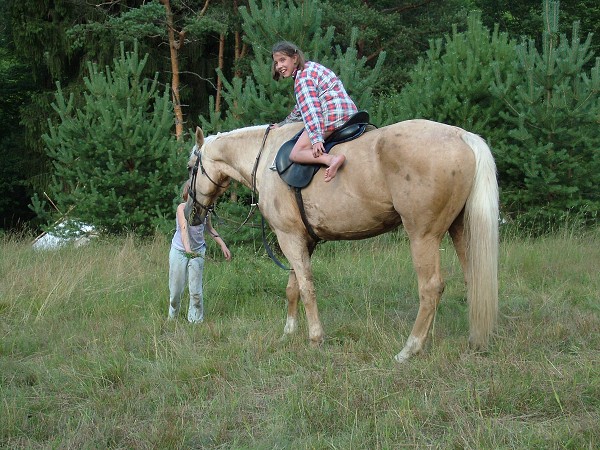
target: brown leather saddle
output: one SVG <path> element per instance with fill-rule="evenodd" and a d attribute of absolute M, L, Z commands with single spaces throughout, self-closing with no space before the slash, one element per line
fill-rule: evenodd
<path fill-rule="evenodd" d="M 275 164 L 277 171 L 280 176 L 289 186 L 300 189 L 306 187 L 312 180 L 315 174 L 321 167 L 321 165 L 315 164 L 304 164 L 292 162 L 289 157 L 291 151 L 303 130 L 302 130 L 290 140 L 283 144 L 279 150 L 275 159 Z M 358 111 L 345 123 L 328 137 L 324 143 L 325 151 L 327 154 L 333 146 L 342 143 L 355 139 L 362 135 L 369 124 L 369 115 L 367 111 Z"/>

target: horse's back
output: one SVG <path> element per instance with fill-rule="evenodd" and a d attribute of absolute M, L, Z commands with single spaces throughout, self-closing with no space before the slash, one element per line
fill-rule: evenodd
<path fill-rule="evenodd" d="M 447 158 L 451 156 L 461 158 L 472 153 L 461 137 L 467 131 L 454 126 L 422 119 L 415 119 L 396 123 L 379 129 L 380 138 L 385 146 L 380 155 L 385 158 L 384 163 L 388 164 L 393 160 L 399 160 L 409 163 L 420 162 L 426 160 L 436 161 L 442 158 Z"/>
<path fill-rule="evenodd" d="M 368 190 L 368 195 L 374 199 L 379 197 L 378 193 L 384 197 L 409 196 L 415 190 L 419 196 L 429 197 L 435 191 L 445 191 L 453 185 L 464 185 L 466 191 L 470 190 L 475 168 L 475 160 L 473 152 L 461 137 L 466 131 L 460 128 L 427 120 L 417 119 L 397 123 L 366 133 L 359 139 L 342 145 L 338 150 L 346 155 L 347 161 L 340 173 L 338 183 L 351 192 Z"/>

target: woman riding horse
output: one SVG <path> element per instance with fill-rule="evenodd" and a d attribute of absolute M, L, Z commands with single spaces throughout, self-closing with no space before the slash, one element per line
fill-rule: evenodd
<path fill-rule="evenodd" d="M 306 60 L 302 51 L 295 44 L 285 41 L 276 44 L 272 50 L 272 77 L 277 81 L 281 78 L 293 77 L 296 100 L 296 105 L 290 114 L 281 122 L 273 127 L 293 122 L 304 121 L 305 128 L 290 153 L 290 161 L 307 164 L 322 164 L 328 166 L 325 172 L 325 181 L 328 182 L 335 177 L 337 171 L 345 161 L 345 155 L 330 155 L 325 153 L 324 140 L 348 120 L 357 111 L 357 107 L 347 93 L 341 81 L 334 72 L 318 63 Z"/>

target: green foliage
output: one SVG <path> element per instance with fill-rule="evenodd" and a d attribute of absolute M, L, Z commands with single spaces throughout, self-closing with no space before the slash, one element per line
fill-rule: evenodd
<path fill-rule="evenodd" d="M 517 47 L 518 63 L 513 71 L 507 73 L 497 72 L 498 79 L 492 91 L 507 104 L 507 108 L 501 115 L 505 123 L 506 134 L 500 144 L 502 155 L 498 162 L 504 185 L 503 198 L 509 209 L 525 222 L 540 221 L 544 226 L 564 220 L 566 214 L 580 215 L 588 222 L 597 221 L 597 213 L 600 208 L 600 57 L 589 72 L 584 68 L 593 57 L 590 49 L 591 35 L 582 43 L 578 35 L 578 23 L 573 24 L 571 41 L 563 34 L 558 34 L 558 3 L 551 2 L 544 10 L 550 12 L 546 16 L 540 52 L 532 40 L 526 40 Z"/>
<path fill-rule="evenodd" d="M 326 25 L 335 27 L 334 44 L 347 48 L 352 36 L 358 30 L 357 47 L 360 59 L 365 56 L 371 65 L 382 50 L 386 52 L 386 63 L 373 89 L 377 96 L 400 90 L 408 80 L 408 73 L 427 48 L 429 38 L 441 36 L 447 32 L 448 24 L 459 23 L 459 29 L 464 28 L 469 2 L 461 0 L 438 0 L 434 2 L 416 2 L 409 0 L 371 0 L 367 2 L 362 0 L 348 0 L 343 2 L 332 0 L 321 3 Z"/>
<path fill-rule="evenodd" d="M 82 55 L 83 61 L 93 61 L 100 66 L 109 65 L 119 53 L 119 43 L 123 42 L 131 46 L 136 41 L 141 53 L 150 55 L 145 67 L 145 73 L 151 77 L 155 71 L 162 71 L 164 64 L 162 60 L 168 61 L 168 46 L 160 47 L 160 43 L 167 40 L 167 28 L 165 22 L 165 8 L 156 0 L 131 7 L 123 5 L 113 5 L 105 10 L 103 5 L 97 5 L 96 10 L 103 13 L 88 16 L 84 22 L 71 24 L 64 32 L 68 40 L 71 52 Z M 86 67 L 85 62 L 82 66 L 82 73 Z"/>
<path fill-rule="evenodd" d="M 71 50 L 84 50 L 88 58 L 95 57 L 105 60 L 112 52 L 118 42 L 132 43 L 138 40 L 141 50 L 150 54 L 149 63 L 155 67 L 165 68 L 164 61 L 152 61 L 152 59 L 168 59 L 168 29 L 166 21 L 166 10 L 159 0 L 153 0 L 134 7 L 125 8 L 117 14 L 111 10 L 96 21 L 86 19 L 85 23 L 77 24 L 65 31 L 71 45 Z M 184 52 L 189 45 L 196 50 L 217 33 L 228 33 L 229 21 L 224 5 L 212 6 L 202 15 L 198 14 L 205 2 L 193 1 L 184 3 L 171 2 L 171 9 L 175 25 L 176 39 L 180 38 L 178 31 L 185 33 L 185 40 L 181 42 L 178 50 Z M 162 53 L 158 48 L 162 46 Z"/>
<path fill-rule="evenodd" d="M 480 14 L 475 12 L 469 15 L 467 22 L 467 31 L 459 32 L 454 24 L 451 35 L 446 35 L 444 39 L 431 40 L 429 49 L 426 53 L 426 57 L 420 59 L 410 74 L 411 82 L 398 94 L 381 98 L 377 115 L 380 124 L 385 125 L 407 119 L 423 118 L 459 126 L 494 140 L 494 130 L 502 126 L 498 114 L 504 107 L 503 103 L 491 94 L 490 87 L 495 79 L 494 66 L 498 71 L 505 72 L 512 66 L 515 56 L 515 42 L 510 39 L 506 33 L 499 33 L 497 26 L 492 33 L 482 25 Z"/>
<path fill-rule="evenodd" d="M 203 42 L 209 40 L 210 37 L 216 34 L 224 33 L 227 34 L 230 30 L 231 25 L 230 18 L 224 9 L 225 5 L 222 3 L 221 8 L 217 7 L 209 8 L 204 15 L 189 15 L 185 17 L 185 22 L 184 31 L 189 35 L 193 36 L 194 38 Z"/>
<path fill-rule="evenodd" d="M 540 30 L 544 25 L 542 10 L 546 7 L 543 0 L 522 0 L 518 1 L 494 0 L 472 0 L 474 6 L 481 10 L 484 24 L 491 28 L 494 24 L 499 24 L 501 29 L 507 32 L 514 37 L 532 38 L 538 35 Z M 582 35 L 593 33 L 591 48 L 595 53 L 600 53 L 600 33 L 597 33 L 600 22 L 600 3 L 596 0 L 571 0 L 560 3 L 561 15 L 561 20 L 559 24 L 559 32 L 564 33 L 569 32 L 574 21 L 580 21 Z"/>
<path fill-rule="evenodd" d="M 224 118 L 212 108 L 215 100 L 211 100 L 211 109 L 208 117 L 201 116 L 200 120 L 205 131 L 211 132 L 224 129 L 228 130 L 256 124 L 279 122 L 291 111 L 295 102 L 290 79 L 274 82 L 271 72 L 272 57 L 271 52 L 272 45 L 281 40 L 289 40 L 295 42 L 303 51 L 308 59 L 317 61 L 332 69 L 342 80 L 348 92 L 361 109 L 370 109 L 372 102 L 372 88 L 380 74 L 385 56 L 385 52 L 381 53 L 374 67 L 369 67 L 365 58 L 358 58 L 356 47 L 357 29 L 353 33 L 347 49 L 332 45 L 334 30 L 331 26 L 324 31 L 322 24 L 322 14 L 317 0 L 298 2 L 291 0 L 281 3 L 265 0 L 259 6 L 255 0 L 250 0 L 249 6 L 240 8 L 246 42 L 252 46 L 254 59 L 250 63 L 252 74 L 243 79 L 236 77 L 229 81 L 220 73 L 224 80 L 223 99 L 227 107 Z"/>
<path fill-rule="evenodd" d="M 270 76 L 270 48 L 276 40 L 289 39 L 300 45 L 309 57 L 336 70 L 360 108 L 370 109 L 372 119 L 378 125 L 419 116 L 461 125 L 484 136 L 490 142 L 499 166 L 504 212 L 549 224 L 565 210 L 577 217 L 598 211 L 597 172 L 597 111 L 597 92 L 593 87 L 597 71 L 594 57 L 586 57 L 579 76 L 568 74 L 561 78 L 553 73 L 559 92 L 565 79 L 574 80 L 561 108 L 557 104 L 560 94 L 553 94 L 549 104 L 558 125 L 551 125 L 542 105 L 547 97 L 537 95 L 535 85 L 544 85 L 541 65 L 530 75 L 518 59 L 531 58 L 534 46 L 543 58 L 543 40 L 523 43 L 518 56 L 512 40 L 520 36 L 535 37 L 544 23 L 542 12 L 550 8 L 539 0 L 508 2 L 504 0 L 440 0 L 436 2 L 413 2 L 409 0 L 336 1 L 254 0 L 226 0 L 211 3 L 201 15 L 205 0 L 171 1 L 176 30 L 186 32 L 179 51 L 182 101 L 188 128 L 195 125 L 197 115 L 207 132 L 281 120 L 295 103 L 289 79 L 276 84 Z M 9 194 L 0 203 L 5 212 L 24 218 L 22 196 L 33 187 L 45 191 L 50 173 L 41 137 L 46 118 L 57 114 L 49 108 L 55 80 L 60 80 L 64 98 L 85 89 L 82 80 L 90 60 L 104 67 L 120 52 L 118 41 L 130 43 L 139 38 L 140 54 L 149 53 L 143 75 L 150 78 L 159 71 L 159 83 L 168 83 L 170 72 L 164 7 L 159 0 L 88 1 L 84 0 L 4 0 L 0 2 L 0 46 L 2 121 L 0 184 Z M 573 39 L 571 22 L 579 20 L 581 37 L 597 30 L 600 19 L 600 3 L 596 0 L 575 0 L 561 3 L 561 19 L 553 33 L 557 48 Z M 214 113 L 219 34 L 225 34 L 222 113 Z M 481 9 L 481 20 L 493 33 L 470 21 L 465 32 L 466 10 Z M 589 44 L 578 43 L 579 49 L 586 47 L 588 56 L 599 54 L 600 33 L 594 34 Z M 530 79 L 539 108 L 530 107 L 523 96 Z M 7 47 L 17 59 L 8 64 L 3 52 Z M 80 109 L 85 100 L 76 93 L 73 109 Z M 236 32 L 240 32 L 249 51 L 241 49 Z M 452 23 L 458 24 L 445 39 L 439 39 Z M 412 71 L 413 62 L 429 47 L 429 51 Z M 386 50 L 385 68 L 377 57 Z M 497 91 L 490 90 L 496 80 L 494 70 L 498 71 Z M 584 103 L 585 91 L 592 96 Z M 239 187 L 242 202 L 247 198 Z M 573 99 L 579 95 L 582 106 Z M 575 56 L 573 67 L 580 67 Z M 566 143 L 556 141 L 559 134 Z"/>
<path fill-rule="evenodd" d="M 59 83 L 53 107 L 59 116 L 57 124 L 49 120 L 49 133 L 43 136 L 47 152 L 53 163 L 52 181 L 49 190 L 49 196 L 60 212 L 92 224 L 109 233 L 132 231 L 146 235 L 152 233 L 156 227 L 169 227 L 176 186 L 185 176 L 185 162 L 187 155 L 178 151 L 177 143 L 171 133 L 173 118 L 168 86 L 161 92 L 156 78 L 149 80 L 141 77 L 147 56 L 139 60 L 137 45 L 132 52 L 125 52 L 121 43 L 121 57 L 114 60 L 113 67 L 100 71 L 96 64 L 88 64 L 89 75 L 84 79 L 83 106 L 79 108 L 74 107 L 74 94 L 66 98 Z M 48 204 L 37 196 L 33 200 L 34 209 L 41 216 L 47 215 Z"/>
<path fill-rule="evenodd" d="M 132 8 L 116 16 L 106 16 L 100 21 L 93 21 L 89 20 L 84 23 L 76 25 L 66 30 L 66 35 L 69 40 L 72 49 L 79 49 L 84 48 L 90 50 L 98 47 L 99 41 L 110 42 L 111 46 L 120 41 L 129 42 L 144 36 L 155 36 L 166 37 L 167 30 L 164 24 L 165 8 L 157 0 L 153 0 L 136 8 Z"/>
<path fill-rule="evenodd" d="M 51 86 L 52 80 L 77 75 L 79 71 L 79 60 L 70 49 L 70 43 L 66 33 L 67 28 L 85 17 L 89 20 L 96 17 L 97 13 L 94 8 L 85 1 L 57 0 L 50 2 L 46 0 L 30 0 L 26 1 L 12 0 L 7 0 L 13 41 L 18 55 L 32 67 L 31 76 L 40 84 Z"/>
<path fill-rule="evenodd" d="M 23 224 L 19 222 L 31 217 L 31 213 L 26 206 L 30 195 L 24 182 L 25 174 L 31 173 L 34 159 L 24 144 L 25 138 L 22 131 L 18 126 L 19 109 L 21 104 L 26 101 L 31 94 L 36 88 L 30 77 L 31 71 L 30 67 L 20 63 L 13 53 L 4 45 L 4 41 L 0 39 L 0 162 L 0 193 L 0 228 L 12 228 Z"/>

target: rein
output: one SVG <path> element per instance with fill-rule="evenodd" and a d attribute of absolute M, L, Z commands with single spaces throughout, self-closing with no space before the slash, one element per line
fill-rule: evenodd
<path fill-rule="evenodd" d="M 258 206 L 258 202 L 254 200 L 256 195 L 257 197 L 256 185 L 258 165 L 271 127 L 269 125 L 265 131 L 260 149 L 255 160 L 251 176 L 251 183 L 252 187 L 251 192 L 251 209 L 245 221 L 240 225 L 240 229 L 250 218 Z M 293 270 L 287 267 L 276 257 L 269 244 L 266 237 L 264 216 L 261 215 L 261 226 L 263 246 L 268 255 L 275 264 L 282 269 L 288 271 Z"/>
<path fill-rule="evenodd" d="M 257 195 L 256 188 L 256 184 L 258 165 L 263 151 L 265 146 L 268 135 L 270 131 L 270 126 L 267 126 L 264 134 L 263 139 L 252 170 L 251 175 L 251 207 L 249 212 L 246 218 L 240 225 L 236 231 L 239 231 L 248 221 L 252 216 L 259 204 L 255 200 L 255 196 Z"/>

